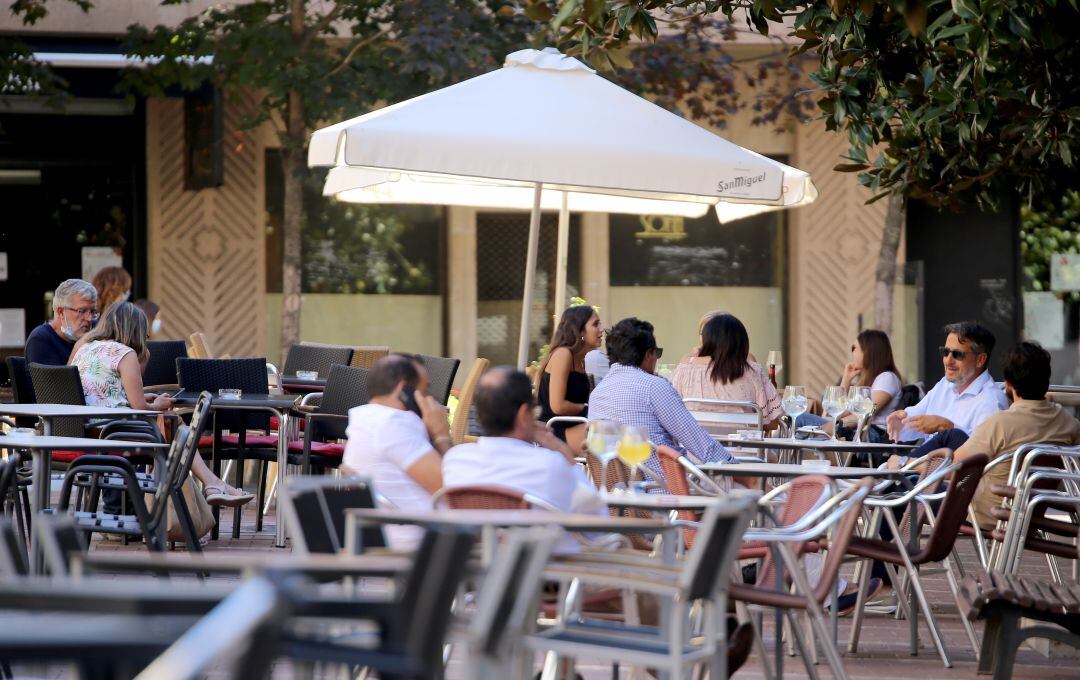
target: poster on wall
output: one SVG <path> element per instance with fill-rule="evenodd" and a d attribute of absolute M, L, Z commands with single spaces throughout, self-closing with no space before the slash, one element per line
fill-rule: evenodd
<path fill-rule="evenodd" d="M 1046 350 L 1059 350 L 1065 348 L 1065 326 L 1066 318 L 1064 301 L 1058 298 L 1054 292 L 1023 292 L 1024 316 L 1024 335 L 1026 339 L 1040 343 Z"/>
<path fill-rule="evenodd" d="M 82 248 L 82 279 L 86 281 L 92 281 L 94 275 L 103 268 L 111 266 L 123 267 L 122 250 L 110 247 L 89 246 Z"/>
<path fill-rule="evenodd" d="M 1050 263 L 1050 287 L 1052 291 L 1075 291 L 1080 290 L 1080 254 L 1066 253 L 1051 254 Z"/>
<path fill-rule="evenodd" d="M 0 310 L 0 347 L 23 347 L 26 338 L 25 327 L 25 310 L 21 308 L 6 308 Z"/>

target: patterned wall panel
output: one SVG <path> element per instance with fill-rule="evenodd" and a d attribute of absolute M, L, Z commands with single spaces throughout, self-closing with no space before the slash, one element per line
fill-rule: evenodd
<path fill-rule="evenodd" d="M 186 338 L 191 332 L 204 331 L 214 353 L 236 356 L 260 356 L 264 355 L 265 315 L 264 185 L 263 148 L 256 135 L 239 131 L 240 117 L 249 102 L 226 99 L 224 114 L 224 186 L 193 192 L 184 189 L 184 109 L 182 99 L 150 99 L 147 110 L 148 184 L 148 203 L 151 297 L 163 308 L 164 334 L 172 338 Z"/>
<path fill-rule="evenodd" d="M 789 292 L 792 374 L 785 379 L 788 383 L 805 385 L 815 394 L 828 384 L 835 384 L 850 356 L 850 346 L 858 330 L 858 315 L 873 309 L 874 275 L 883 227 L 886 201 L 882 200 L 868 206 L 869 191 L 857 184 L 855 175 L 831 171 L 847 150 L 846 137 L 826 131 L 822 123 L 816 122 L 800 128 L 796 137 L 795 166 L 810 172 L 820 192 L 818 200 L 810 206 L 792 211 L 790 260 L 791 274 Z"/>

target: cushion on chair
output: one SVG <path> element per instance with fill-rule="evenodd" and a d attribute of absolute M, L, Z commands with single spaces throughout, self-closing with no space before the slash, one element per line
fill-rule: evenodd
<path fill-rule="evenodd" d="M 334 457 L 342 457 L 344 452 L 344 444 L 319 442 L 312 442 L 311 447 L 311 453 L 323 456 Z M 291 453 L 302 453 L 304 449 L 304 442 L 300 440 L 289 441 L 288 448 Z"/>
<path fill-rule="evenodd" d="M 65 463 L 71 463 L 77 458 L 87 454 L 89 452 L 81 451 L 73 451 L 57 450 L 52 452 L 51 458 L 52 462 Z"/>
<path fill-rule="evenodd" d="M 250 434 L 245 438 L 247 448 L 276 448 L 279 438 L 275 435 L 258 435 Z M 223 445 L 227 447 L 239 447 L 239 436 L 234 434 L 222 435 L 221 441 Z M 214 439 L 213 435 L 203 435 L 199 441 L 199 448 L 209 448 L 213 446 Z"/>

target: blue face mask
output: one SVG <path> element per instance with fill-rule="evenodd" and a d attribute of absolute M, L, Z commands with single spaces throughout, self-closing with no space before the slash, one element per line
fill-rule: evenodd
<path fill-rule="evenodd" d="M 130 297 L 132 291 L 128 290 L 122 296 L 120 301 L 128 301 Z"/>
<path fill-rule="evenodd" d="M 77 341 L 80 336 L 76 335 L 71 328 L 66 326 L 61 326 L 61 332 L 66 338 L 72 342 Z"/>
<path fill-rule="evenodd" d="M 151 325 L 151 333 L 155 335 L 161 332 L 160 331 L 162 326 L 162 322 L 160 318 L 155 318 Z"/>

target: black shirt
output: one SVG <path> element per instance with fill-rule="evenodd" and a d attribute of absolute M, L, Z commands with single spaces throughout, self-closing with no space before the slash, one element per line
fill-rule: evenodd
<path fill-rule="evenodd" d="M 37 327 L 32 331 L 27 339 L 24 353 L 27 363 L 35 363 L 47 365 L 61 366 L 67 364 L 75 344 L 58 334 L 48 322 Z"/>
<path fill-rule="evenodd" d="M 587 403 L 592 387 L 591 381 L 585 372 L 572 371 L 568 374 L 565 400 L 574 403 Z M 541 377 L 538 393 L 538 403 L 540 407 L 540 421 L 544 422 L 557 415 L 550 406 L 550 374 L 546 370 Z M 559 439 L 566 441 L 566 430 L 574 424 L 568 423 L 555 423 L 552 428 L 553 432 Z M 588 414 L 587 410 L 577 415 L 585 418 Z"/>

